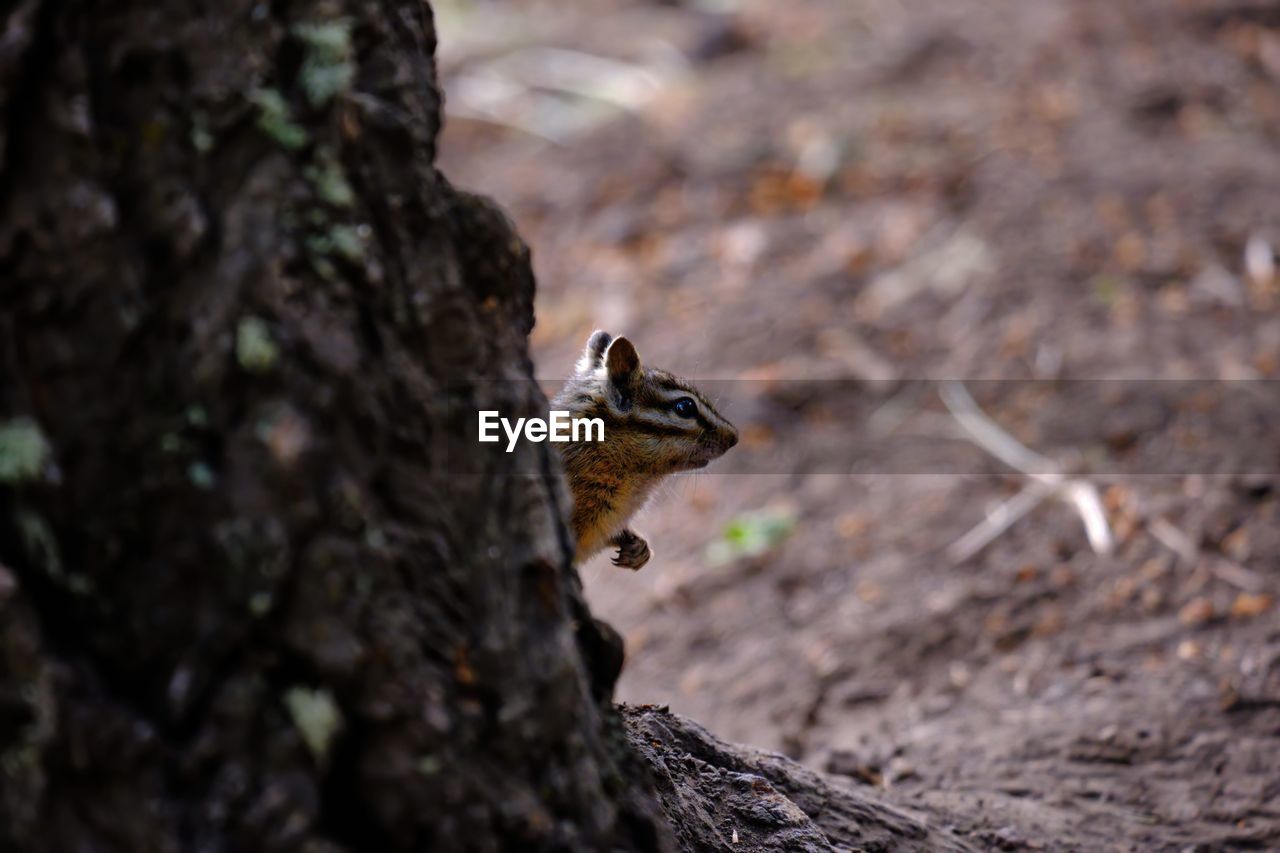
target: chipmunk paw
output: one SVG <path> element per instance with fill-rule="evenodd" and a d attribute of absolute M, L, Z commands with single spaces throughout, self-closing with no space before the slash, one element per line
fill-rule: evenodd
<path fill-rule="evenodd" d="M 651 549 L 646 541 L 632 531 L 624 529 L 612 540 L 612 544 L 618 547 L 618 553 L 612 560 L 613 565 L 633 570 L 639 570 L 649 561 L 652 555 Z"/>

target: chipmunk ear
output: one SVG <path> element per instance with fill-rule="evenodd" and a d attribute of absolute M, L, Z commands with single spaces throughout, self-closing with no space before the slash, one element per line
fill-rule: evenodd
<path fill-rule="evenodd" d="M 612 340 L 612 336 L 604 330 L 595 330 L 588 340 L 586 346 L 575 367 L 575 375 L 581 376 L 591 373 L 602 365 L 605 352 Z"/>
<path fill-rule="evenodd" d="M 624 387 L 628 385 L 639 375 L 641 368 L 639 356 L 633 344 L 625 337 L 618 337 L 609 344 L 605 354 L 604 359 L 610 381 L 618 387 Z"/>

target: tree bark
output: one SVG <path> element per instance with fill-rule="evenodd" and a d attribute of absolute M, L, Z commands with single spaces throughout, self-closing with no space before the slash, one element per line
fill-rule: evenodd
<path fill-rule="evenodd" d="M 526 357 L 533 288 L 526 250 L 495 207 L 451 188 L 432 167 L 440 116 L 429 9 L 417 3 L 43 3 L 23 4 L 5 22 L 3 206 L 3 411 L 9 424 L 38 425 L 50 449 L 38 472 L 4 489 L 0 559 L 7 566 L 3 832 L 20 848 L 77 849 L 106 841 L 132 849 L 280 847 L 327 841 L 364 847 L 658 849 L 664 837 L 651 800 L 612 742 L 575 644 L 570 617 L 585 610 L 568 562 L 563 488 L 544 448 L 530 445 L 536 477 L 469 464 L 461 441 L 442 460 L 438 436 L 452 429 L 445 393 L 487 395 L 494 408 L 527 415 L 543 405 Z"/>
<path fill-rule="evenodd" d="M 962 852 L 973 848 L 921 818 L 912 816 L 775 754 L 724 743 L 693 722 L 653 706 L 622 708 L 631 747 L 640 755 L 653 776 L 663 812 L 671 824 L 680 849 L 692 851 L 775 851 L 779 853 L 838 850 Z"/>
<path fill-rule="evenodd" d="M 28 850 L 432 849 L 437 850 L 669 850 L 693 837 L 681 826 L 686 810 L 712 807 L 672 799 L 669 765 L 636 739 L 658 723 L 632 716 L 630 742 L 608 699 L 622 659 L 619 639 L 589 616 L 571 560 L 563 479 L 545 444 L 525 444 L 499 462 L 468 440 L 476 407 L 525 417 L 546 407 L 527 354 L 534 286 L 526 248 L 494 205 L 454 189 L 433 167 L 440 112 L 430 9 L 408 0 L 182 3 L 25 0 L 0 18 L 0 735 L 0 847 Z M 796 768 L 746 762 L 732 771 L 769 777 L 771 799 L 834 796 Z M 839 834 L 814 818 L 805 836 L 850 844 L 859 831 Z M 910 821 L 873 826 L 875 839 L 910 825 Z M 786 849 L 765 838 L 738 849 Z"/>

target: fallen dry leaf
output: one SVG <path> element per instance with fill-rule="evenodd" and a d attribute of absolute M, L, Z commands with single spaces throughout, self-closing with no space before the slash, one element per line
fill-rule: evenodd
<path fill-rule="evenodd" d="M 1233 559 L 1240 562 L 1246 561 L 1251 553 L 1251 545 L 1248 527 L 1242 525 L 1223 539 L 1221 546 L 1223 552 Z"/>
<path fill-rule="evenodd" d="M 1213 620 L 1216 615 L 1214 605 L 1208 598 L 1198 597 L 1183 606 L 1179 612 L 1179 618 L 1182 623 L 1190 627 L 1203 625 Z"/>
<path fill-rule="evenodd" d="M 1269 610 L 1274 602 L 1273 598 L 1270 594 L 1260 593 L 1250 593 L 1244 592 L 1237 596 L 1230 609 L 1230 615 L 1235 618 L 1252 618 L 1260 615 Z"/>
<path fill-rule="evenodd" d="M 835 521 L 835 528 L 837 533 L 841 538 L 848 539 L 855 538 L 862 534 L 868 528 L 868 520 L 863 513 L 855 512 L 841 514 Z"/>

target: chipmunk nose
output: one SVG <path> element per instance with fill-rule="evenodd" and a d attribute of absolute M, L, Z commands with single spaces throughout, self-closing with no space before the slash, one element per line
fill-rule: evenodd
<path fill-rule="evenodd" d="M 732 448 L 738 443 L 739 437 L 737 430 L 731 427 L 728 431 L 728 437 L 726 443 L 726 450 Z"/>

